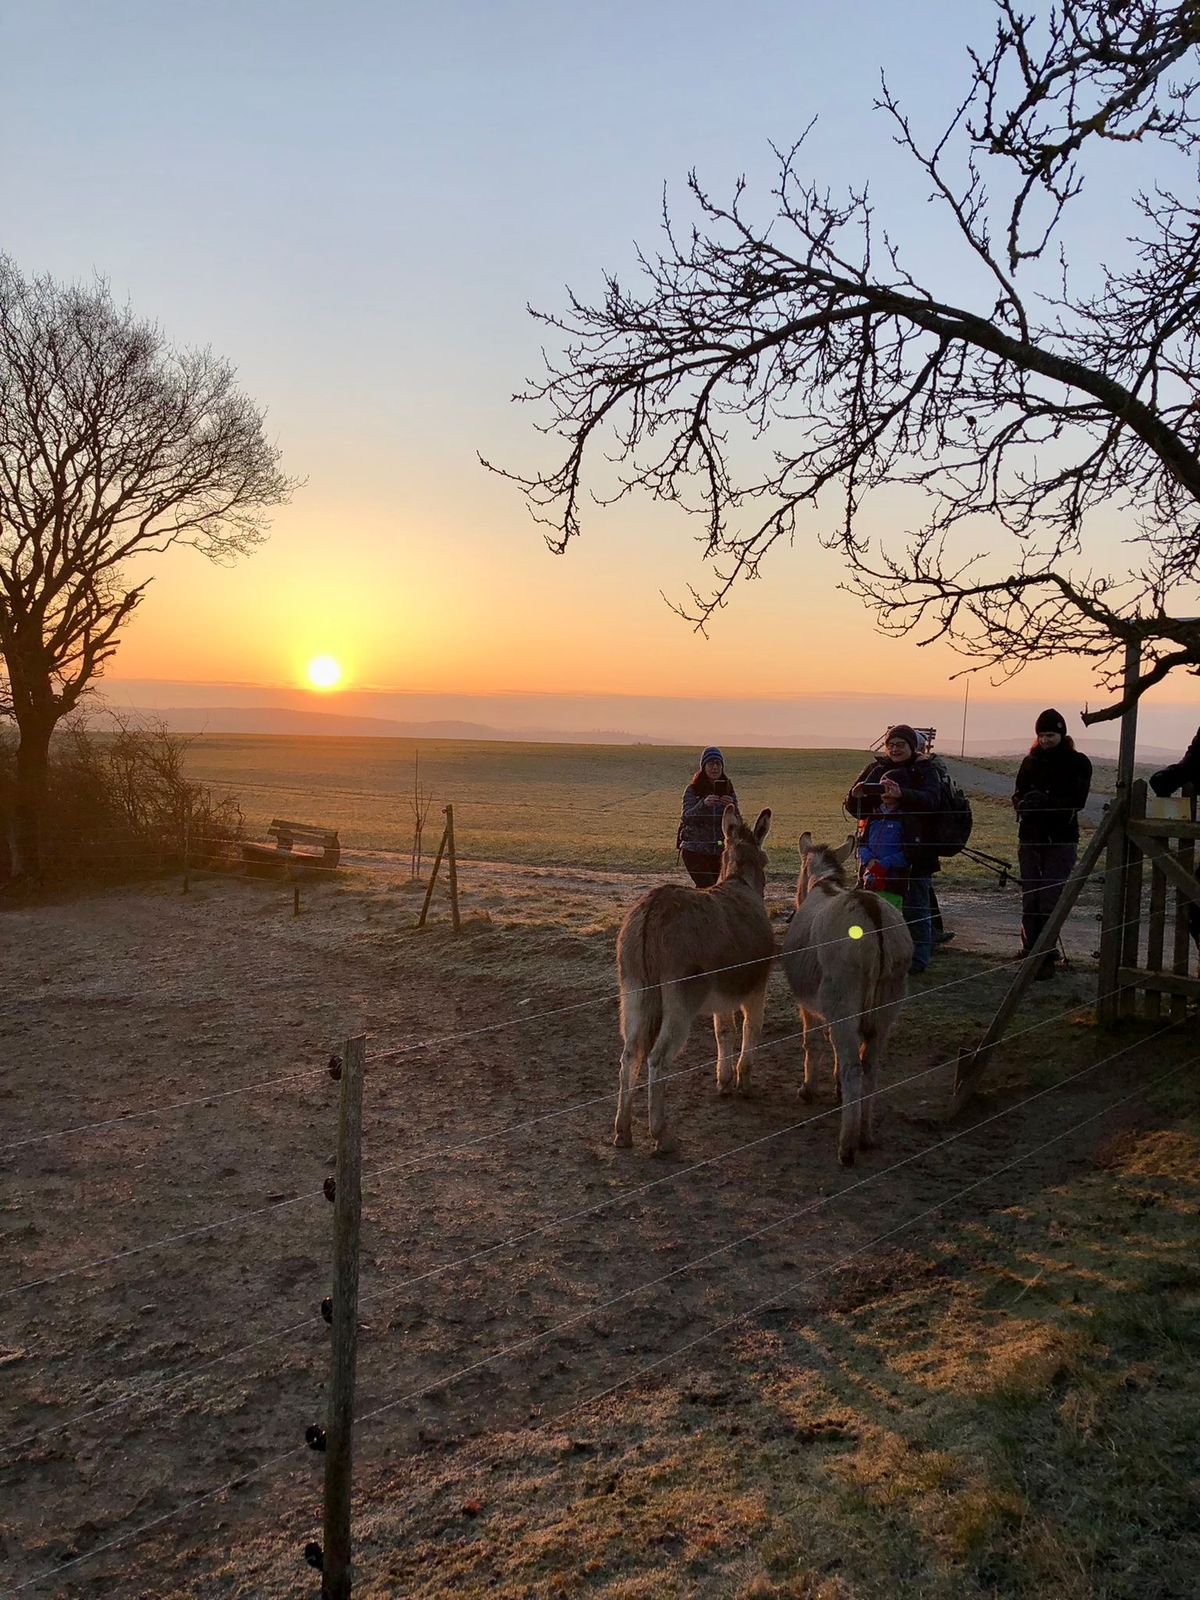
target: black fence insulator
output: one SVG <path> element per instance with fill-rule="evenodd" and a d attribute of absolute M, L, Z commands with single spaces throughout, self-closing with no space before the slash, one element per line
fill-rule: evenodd
<path fill-rule="evenodd" d="M 304 1559 L 307 1564 L 318 1571 L 323 1571 L 323 1551 L 321 1545 L 315 1541 L 311 1541 L 306 1544 L 304 1551 Z"/>
<path fill-rule="evenodd" d="M 332 1324 L 333 1310 L 333 1304 L 331 1296 L 327 1296 L 322 1299 L 320 1310 L 323 1318 L 327 1324 Z"/>
<path fill-rule="evenodd" d="M 334 1202 L 336 1194 L 336 1179 L 332 1174 L 325 1178 L 323 1185 L 323 1192 L 328 1201 Z"/>
<path fill-rule="evenodd" d="M 328 1066 L 329 1075 L 335 1081 L 340 1080 L 342 1075 L 342 1060 L 340 1056 L 336 1054 L 332 1054 L 329 1059 Z"/>
<path fill-rule="evenodd" d="M 322 1453 L 326 1451 L 327 1443 L 326 1429 L 316 1424 L 312 1424 L 305 1429 L 305 1441 L 314 1450 Z"/>

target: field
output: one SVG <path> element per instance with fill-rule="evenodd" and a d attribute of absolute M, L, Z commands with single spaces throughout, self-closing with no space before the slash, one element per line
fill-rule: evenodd
<path fill-rule="evenodd" d="M 880 1105 L 881 1145 L 850 1172 L 837 1166 L 830 1097 L 799 1105 L 796 1018 L 774 982 L 752 1096 L 726 1102 L 713 1092 L 711 1034 L 697 1026 L 670 1091 L 681 1154 L 665 1163 L 609 1143 L 617 1046 L 611 946 L 622 913 L 645 882 L 670 872 L 684 752 L 422 745 L 422 775 L 454 809 L 462 843 L 463 933 L 453 936 L 440 898 L 430 928 L 417 933 L 403 812 L 412 748 L 369 742 L 203 740 L 194 749 L 195 772 L 239 791 L 252 824 L 292 812 L 340 827 L 352 864 L 333 881 L 305 883 L 299 918 L 287 884 L 216 874 L 47 899 L 0 908 L 5 965 L 0 1203 L 0 1415 L 0 1592 L 88 1597 L 286 1597 L 317 1592 L 302 1549 L 320 1534 L 320 1463 L 302 1437 L 324 1408 L 330 1209 L 320 1189 L 333 1157 L 335 1090 L 324 1061 L 347 1034 L 369 1032 L 356 1473 L 356 1595 L 631 1600 L 1036 1600 L 1185 1600 L 1200 1566 L 1195 1440 L 1200 1434 L 1200 1144 L 1194 1027 L 1137 1021 L 1115 1036 L 1095 1028 L 1088 916 L 1072 937 L 1073 970 L 1032 996 L 965 1119 L 942 1121 L 957 1049 L 976 1040 L 1011 978 L 1015 899 L 948 874 L 943 899 L 958 937 L 912 987 Z M 729 752 L 744 807 L 778 806 L 771 907 L 783 911 L 801 827 L 840 833 L 836 803 L 859 762 L 853 753 Z M 1001 809 L 978 806 L 1003 844 Z"/>
<path fill-rule="evenodd" d="M 682 795 L 699 753 L 665 747 L 440 742 L 370 739 L 258 738 L 205 735 L 191 745 L 189 770 L 197 779 L 238 795 L 252 836 L 291 805 L 314 813 L 293 818 L 338 827 L 349 848 L 369 852 L 402 850 L 411 839 L 411 795 L 418 748 L 421 784 L 434 798 L 428 829 L 436 849 L 443 805 L 453 804 L 459 854 L 478 860 L 663 872 L 677 868 L 674 845 Z M 851 750 L 727 750 L 724 754 L 744 813 L 752 818 L 764 805 L 772 808 L 772 879 L 795 882 L 799 833 L 810 829 L 819 840 L 840 841 L 850 830 L 841 801 L 870 754 Z M 1012 810 L 1007 800 L 976 794 L 973 845 L 1009 860 L 1016 857 Z M 968 860 L 952 863 L 946 882 L 983 883 L 989 874 Z"/>

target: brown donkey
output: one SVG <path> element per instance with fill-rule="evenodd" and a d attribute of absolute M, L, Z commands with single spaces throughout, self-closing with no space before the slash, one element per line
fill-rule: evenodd
<path fill-rule="evenodd" d="M 718 1092 L 727 1093 L 736 1077 L 732 1061 L 737 1012 L 742 1014 L 742 1043 L 735 1070 L 738 1090 L 747 1089 L 750 1061 L 761 1028 L 766 989 L 775 943 L 764 901 L 766 856 L 761 847 L 770 827 L 771 810 L 763 810 L 751 830 L 730 807 L 721 821 L 725 840 L 718 884 L 707 889 L 665 884 L 648 892 L 631 908 L 618 935 L 617 956 L 623 1044 L 614 1144 L 632 1145 L 632 1099 L 642 1062 L 646 1062 L 650 1135 L 655 1155 L 669 1149 L 663 1077 L 687 1041 L 694 1018 L 702 1012 L 713 1014 L 718 1053 Z"/>
<path fill-rule="evenodd" d="M 804 1038 L 804 1075 L 801 1096 L 807 1101 L 813 1097 L 809 1031 L 814 1024 L 828 1026 L 834 1053 L 835 1084 L 840 1092 L 842 1111 L 838 1156 L 845 1166 L 853 1163 L 857 1149 L 872 1146 L 872 1112 L 887 1041 L 906 993 L 906 977 L 912 958 L 912 939 L 899 910 L 872 892 L 847 886 L 843 866 L 855 847 L 852 837 L 837 849 L 814 845 L 811 833 L 800 837 L 801 866 L 796 893 L 796 909 L 783 941 L 780 960 L 797 1001 Z"/>

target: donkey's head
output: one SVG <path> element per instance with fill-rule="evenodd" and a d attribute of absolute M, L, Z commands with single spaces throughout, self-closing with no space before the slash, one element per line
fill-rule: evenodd
<path fill-rule="evenodd" d="M 728 807 L 722 815 L 722 828 L 725 840 L 721 864 L 719 882 L 735 879 L 745 882 L 761 895 L 765 895 L 767 855 L 761 846 L 769 830 L 771 819 L 770 808 L 761 811 L 753 828 L 747 826 L 733 807 Z"/>
<path fill-rule="evenodd" d="M 804 832 L 799 841 L 801 862 L 796 893 L 797 905 L 801 904 L 812 888 L 819 882 L 831 883 L 842 888 L 846 887 L 845 864 L 852 854 L 855 846 L 854 836 L 849 836 L 842 845 L 836 848 L 815 844 L 810 832 Z"/>

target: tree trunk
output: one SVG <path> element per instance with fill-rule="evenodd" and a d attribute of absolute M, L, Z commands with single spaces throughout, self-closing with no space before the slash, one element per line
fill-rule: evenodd
<path fill-rule="evenodd" d="M 16 758 L 16 775 L 12 810 L 9 820 L 9 850 L 11 870 L 13 878 L 36 879 L 42 874 L 42 826 L 46 808 L 48 789 L 48 752 L 55 718 L 39 716 L 18 718 L 20 738 Z"/>

